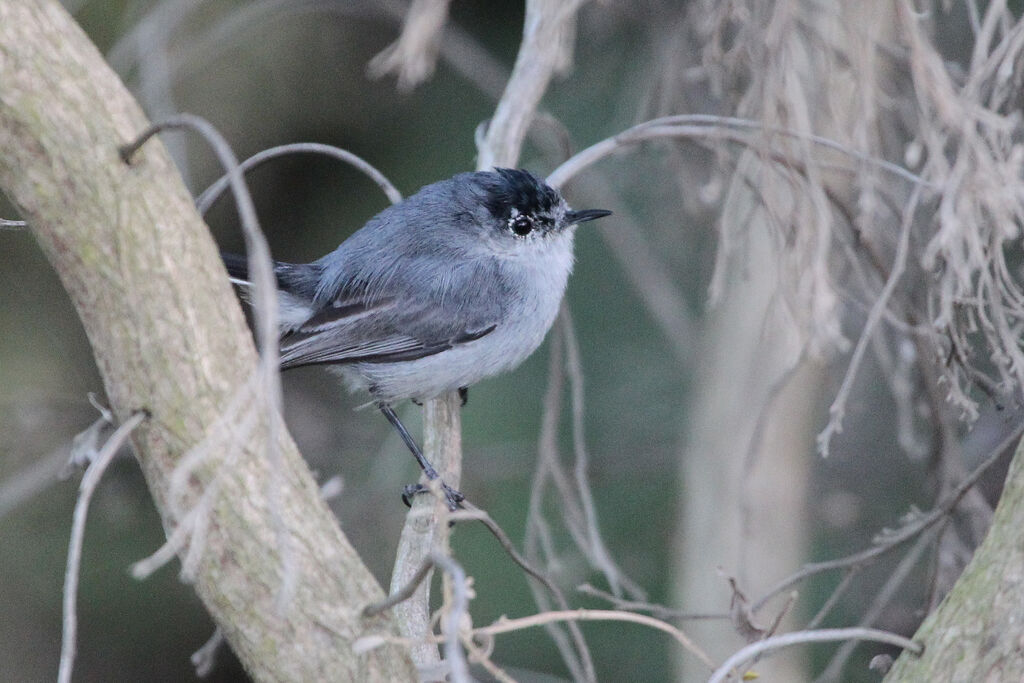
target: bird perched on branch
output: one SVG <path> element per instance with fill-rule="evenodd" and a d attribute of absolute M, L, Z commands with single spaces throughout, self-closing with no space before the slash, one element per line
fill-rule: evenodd
<path fill-rule="evenodd" d="M 572 210 L 558 191 L 526 170 L 500 169 L 465 173 L 423 187 L 418 193 L 380 212 L 332 252 L 309 264 L 274 263 L 279 299 L 281 369 L 324 364 L 336 370 L 352 390 L 365 390 L 399 433 L 429 480 L 439 478 L 395 413 L 391 404 L 403 399 L 424 400 L 467 387 L 487 377 L 515 368 L 539 346 L 557 315 L 573 262 L 573 242 L 576 225 L 611 214 L 605 210 Z M 224 253 L 223 260 L 234 283 L 248 288 L 246 257 Z M 464 497 L 442 482 L 449 507 L 454 510 Z M 406 500 L 423 487 L 410 486 L 402 497 Z"/>

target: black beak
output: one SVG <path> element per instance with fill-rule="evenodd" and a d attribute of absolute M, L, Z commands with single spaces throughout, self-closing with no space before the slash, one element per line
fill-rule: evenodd
<path fill-rule="evenodd" d="M 566 212 L 565 216 L 566 224 L 570 225 L 577 224 L 607 216 L 612 214 L 610 210 L 590 209 L 592 210 L 570 211 Z"/>

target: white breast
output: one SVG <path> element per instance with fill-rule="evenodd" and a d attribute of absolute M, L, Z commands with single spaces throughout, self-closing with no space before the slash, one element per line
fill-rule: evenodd
<path fill-rule="evenodd" d="M 352 389 L 374 388 L 375 399 L 386 401 L 394 401 L 406 398 L 427 399 L 474 384 L 480 380 L 516 368 L 540 345 L 557 315 L 572 266 L 573 229 L 571 228 L 533 243 L 524 243 L 516 249 L 502 252 L 500 256 L 514 273 L 521 275 L 519 289 L 507 307 L 507 319 L 499 322 L 493 331 L 479 339 L 426 358 L 398 363 L 362 364 L 336 367 Z"/>

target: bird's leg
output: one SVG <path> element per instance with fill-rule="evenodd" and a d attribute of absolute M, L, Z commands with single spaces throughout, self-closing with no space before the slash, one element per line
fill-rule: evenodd
<path fill-rule="evenodd" d="M 397 431 L 405 444 L 412 453 L 418 464 L 427 478 L 431 480 L 438 478 L 438 473 L 426 458 L 408 431 L 404 426 L 390 405 L 385 403 L 379 403 L 378 407 L 384 415 Z"/>
<path fill-rule="evenodd" d="M 432 481 L 440 478 L 437 472 L 426 458 L 417 444 L 402 423 L 390 405 L 382 402 L 377 404 L 378 408 L 398 432 L 403 441 L 412 453 L 427 479 Z M 444 492 L 447 504 L 451 511 L 455 511 L 465 498 L 463 494 L 441 480 L 441 486 Z M 411 497 L 416 494 L 425 491 L 426 487 L 419 484 L 405 486 L 402 497 L 407 506 L 411 506 Z"/>

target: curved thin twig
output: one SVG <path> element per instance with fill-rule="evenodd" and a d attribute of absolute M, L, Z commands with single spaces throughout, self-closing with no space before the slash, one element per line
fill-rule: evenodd
<path fill-rule="evenodd" d="M 647 615 L 630 612 L 610 610 L 578 609 L 576 610 L 548 611 L 521 618 L 509 619 L 503 617 L 490 625 L 476 628 L 464 633 L 474 637 L 483 636 L 491 636 L 559 622 L 600 621 L 610 621 L 634 623 L 650 627 L 668 634 L 685 649 L 693 654 L 712 671 L 715 667 L 714 662 L 706 652 L 698 646 L 681 630 L 666 622 Z M 387 643 L 409 643 L 409 639 L 387 635 L 377 635 L 360 638 L 355 648 L 359 653 Z M 439 643 L 445 640 L 445 636 L 434 635 L 429 640 Z"/>
<path fill-rule="evenodd" d="M 495 537 L 502 547 L 515 563 L 529 575 L 547 588 L 555 597 L 561 609 L 569 609 L 568 603 L 560 589 L 546 574 L 535 568 L 517 551 L 510 538 L 491 516 L 484 510 L 464 501 L 463 506 L 464 510 L 450 514 L 450 520 L 457 521 L 463 519 L 480 521 Z"/>
<path fill-rule="evenodd" d="M 236 155 L 220 132 L 205 119 L 191 114 L 181 114 L 151 125 L 140 134 L 137 139 L 121 148 L 120 153 L 125 163 L 131 164 L 133 156 L 148 140 L 160 132 L 168 130 L 191 130 L 198 133 L 209 145 L 226 171 L 229 185 L 233 193 L 246 244 L 249 278 L 251 283 L 255 333 L 259 354 L 259 375 L 267 418 L 267 454 L 273 474 L 268 481 L 267 495 L 281 553 L 283 579 L 279 594 L 279 608 L 287 604 L 294 589 L 295 573 L 292 569 L 294 558 L 278 505 L 280 460 L 279 442 L 283 401 L 279 369 L 278 323 L 278 302 L 275 276 L 268 243 L 259 225 L 255 206 Z M 191 551 L 201 552 L 201 544 L 192 543 Z"/>
<path fill-rule="evenodd" d="M 529 575 L 545 587 L 554 598 L 560 609 L 564 611 L 570 610 L 570 606 L 563 592 L 554 581 L 544 573 L 530 564 L 516 549 L 508 535 L 486 511 L 464 501 L 463 505 L 464 510 L 453 513 L 449 518 L 454 521 L 463 519 L 480 521 L 495 537 L 514 562 Z M 570 633 L 586 671 L 593 671 L 592 658 L 588 647 L 580 631 L 571 624 Z"/>
<path fill-rule="evenodd" d="M 735 669 L 745 662 L 764 653 L 803 643 L 844 641 L 851 640 L 863 640 L 886 643 L 900 647 L 916 655 L 920 655 L 925 648 L 922 644 L 900 635 L 882 630 L 856 627 L 850 628 L 826 629 L 814 631 L 800 631 L 773 637 L 750 644 L 730 656 L 708 679 L 708 683 L 723 683 Z"/>
<path fill-rule="evenodd" d="M 859 627 L 872 627 L 873 624 L 890 604 L 895 594 L 905 582 L 925 551 L 939 535 L 939 528 L 935 528 L 921 535 L 913 547 L 904 556 L 893 572 L 889 576 L 860 620 Z M 840 676 L 855 648 L 855 641 L 848 641 L 839 647 L 821 674 L 815 679 L 815 683 L 826 683 L 830 681 L 840 680 Z"/>
<path fill-rule="evenodd" d="M 839 152 L 861 162 L 870 164 L 898 177 L 931 188 L 935 186 L 902 166 L 865 154 L 824 136 L 808 135 L 785 128 L 766 126 L 757 121 L 734 117 L 692 114 L 661 117 L 644 122 L 598 142 L 581 151 L 557 167 L 547 178 L 548 185 L 559 188 L 584 169 L 624 147 L 654 139 L 678 137 L 705 138 L 716 138 L 754 146 L 749 137 L 734 130 L 762 132 L 810 142 Z"/>
<path fill-rule="evenodd" d="M 828 571 L 860 566 L 910 540 L 944 518 L 958 505 L 960 501 L 990 467 L 1000 460 L 1005 450 L 1024 435 L 1024 423 L 1016 427 L 958 486 L 928 513 L 887 535 L 873 546 L 843 558 L 821 562 L 805 564 L 801 569 L 778 583 L 753 604 L 752 611 L 756 612 L 763 608 L 773 597 L 789 589 L 811 576 Z"/>
<path fill-rule="evenodd" d="M 349 164 L 375 182 L 393 205 L 402 201 L 402 195 L 384 174 L 368 162 L 351 152 L 335 146 L 321 143 L 291 143 L 265 149 L 242 161 L 239 166 L 242 173 L 246 173 L 272 159 L 289 154 L 319 154 L 335 158 Z M 204 216 L 228 187 L 230 182 L 230 174 L 225 174 L 211 185 L 198 196 L 195 203 L 200 214 Z"/>
<path fill-rule="evenodd" d="M 906 268 L 909 253 L 910 235 L 914 220 L 921 196 L 921 185 L 917 184 L 908 200 L 899 237 L 896 254 L 886 282 L 872 307 L 858 339 L 846 371 L 843 381 L 829 410 L 830 417 L 826 426 L 817 436 L 817 447 L 822 457 L 827 457 L 832 437 L 841 431 L 846 401 L 851 391 L 869 341 L 878 323 L 887 307 L 889 301 Z"/>
<path fill-rule="evenodd" d="M 116 429 L 93 460 L 82 478 L 73 515 L 63 593 L 63 622 L 61 652 L 59 664 L 58 683 L 70 683 L 76 651 L 77 631 L 77 618 L 76 607 L 80 566 L 86 520 L 91 499 L 106 469 L 134 430 L 147 416 L 147 412 L 139 411 L 131 416 Z"/>
<path fill-rule="evenodd" d="M 714 669 L 714 662 L 707 653 L 693 642 L 683 631 L 666 622 L 647 615 L 624 611 L 580 609 L 576 610 L 547 612 L 515 619 L 502 618 L 490 625 L 473 629 L 472 635 L 495 635 L 558 622 L 585 621 L 614 621 L 635 623 L 647 626 L 668 634 L 685 649 L 693 654 L 710 669 Z"/>
<path fill-rule="evenodd" d="M 397 591 L 389 595 L 383 600 L 366 606 L 361 613 L 365 617 L 372 617 L 378 615 L 411 597 L 421 582 L 429 575 L 430 571 L 436 564 L 432 555 L 424 559 L 420 566 L 407 583 Z"/>
<path fill-rule="evenodd" d="M 436 551 L 431 553 L 431 560 L 451 578 L 452 592 L 451 606 L 442 616 L 442 630 L 444 637 L 444 648 L 445 658 L 449 668 L 450 678 L 453 683 L 468 683 L 472 681 L 464 653 L 460 645 L 459 634 L 459 627 L 467 613 L 469 600 L 466 575 L 462 567 L 450 557 L 442 553 Z"/>
<path fill-rule="evenodd" d="M 660 604 L 624 599 L 597 588 L 588 583 L 584 583 L 575 588 L 579 593 L 607 601 L 617 610 L 637 612 L 648 612 L 653 616 L 663 620 L 676 619 L 683 621 L 719 620 L 728 620 L 732 617 L 727 613 L 695 613 L 666 607 Z"/>
<path fill-rule="evenodd" d="M 168 130 L 191 130 L 199 133 L 210 146 L 227 172 L 228 182 L 234 195 L 247 246 L 250 278 L 256 293 L 253 299 L 258 303 L 254 307 L 258 345 L 262 356 L 269 355 L 275 369 L 278 364 L 278 340 L 276 287 L 269 247 L 260 229 L 253 199 L 245 183 L 243 172 L 235 154 L 221 134 L 206 119 L 190 114 L 181 114 L 153 124 L 143 131 L 136 140 L 120 149 L 122 160 L 130 164 L 135 154 L 147 141 L 158 133 Z M 278 389 L 275 404 L 280 405 Z"/>
<path fill-rule="evenodd" d="M 472 680 L 469 674 L 464 654 L 460 646 L 459 635 L 459 625 L 467 612 L 469 600 L 465 573 L 461 566 L 451 558 L 440 552 L 432 551 L 425 559 L 407 584 L 384 600 L 367 606 L 363 610 L 362 614 L 365 618 L 375 616 L 412 597 L 418 587 L 435 567 L 439 567 L 451 577 L 453 601 L 451 607 L 442 619 L 442 628 L 446 659 L 448 663 L 452 680 L 457 683 L 464 683 Z"/>

